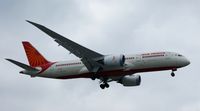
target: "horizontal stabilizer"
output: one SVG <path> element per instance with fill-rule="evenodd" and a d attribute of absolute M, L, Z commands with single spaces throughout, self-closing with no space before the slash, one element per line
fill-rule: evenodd
<path fill-rule="evenodd" d="M 26 70 L 31 71 L 39 71 L 39 70 L 31 67 L 27 65 L 14 60 L 10 59 L 6 59 L 8 58 L 5 59 L 12 63 Z"/>

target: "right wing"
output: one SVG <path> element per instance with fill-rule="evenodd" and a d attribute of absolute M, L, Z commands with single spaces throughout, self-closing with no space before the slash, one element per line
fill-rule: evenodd
<path fill-rule="evenodd" d="M 57 43 L 65 48 L 78 57 L 82 59 L 81 60 L 83 63 L 87 68 L 90 72 L 97 72 L 100 68 L 101 66 L 102 68 L 102 64 L 98 63 L 97 61 L 101 59 L 103 59 L 104 55 L 101 54 L 91 50 L 72 41 L 53 31 L 49 29 L 42 25 L 29 21 L 26 22 L 28 22 L 35 26 L 48 35 L 54 39 Z"/>

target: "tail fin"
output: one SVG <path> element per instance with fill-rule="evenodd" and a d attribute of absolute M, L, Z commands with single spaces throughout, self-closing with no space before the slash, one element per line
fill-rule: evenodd
<path fill-rule="evenodd" d="M 25 41 L 22 42 L 22 43 L 24 47 L 26 55 L 28 59 L 30 66 L 33 67 L 39 66 L 44 64 L 51 63 L 43 57 L 42 54 L 39 53 L 29 42 Z"/>

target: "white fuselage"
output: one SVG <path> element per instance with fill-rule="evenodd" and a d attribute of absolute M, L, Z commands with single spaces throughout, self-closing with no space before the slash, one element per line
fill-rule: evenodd
<path fill-rule="evenodd" d="M 179 54 L 171 52 L 158 52 L 154 53 L 150 53 L 131 55 L 125 55 L 125 65 L 122 67 L 107 67 L 101 72 L 101 76 L 109 76 L 113 77 L 118 76 L 129 75 L 140 72 L 158 71 L 165 70 L 175 70 L 178 68 L 183 67 L 189 64 L 189 61 L 183 56 Z M 67 61 L 57 62 L 50 64 L 46 66 L 37 67 L 37 68 L 42 70 L 39 71 L 37 76 L 51 78 L 65 79 L 72 78 L 90 78 L 93 73 L 89 72 L 83 63 L 79 60 L 76 60 L 72 61 Z"/>

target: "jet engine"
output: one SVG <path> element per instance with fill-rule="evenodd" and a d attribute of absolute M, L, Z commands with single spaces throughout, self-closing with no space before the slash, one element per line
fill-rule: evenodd
<path fill-rule="evenodd" d="M 124 86 L 139 86 L 141 82 L 141 78 L 140 75 L 132 75 L 130 76 L 125 76 L 118 81 L 120 83 Z"/>
<path fill-rule="evenodd" d="M 125 61 L 125 56 L 121 54 L 122 55 L 109 55 L 104 57 L 103 64 L 109 66 L 119 66 L 120 67 L 124 65 Z"/>

